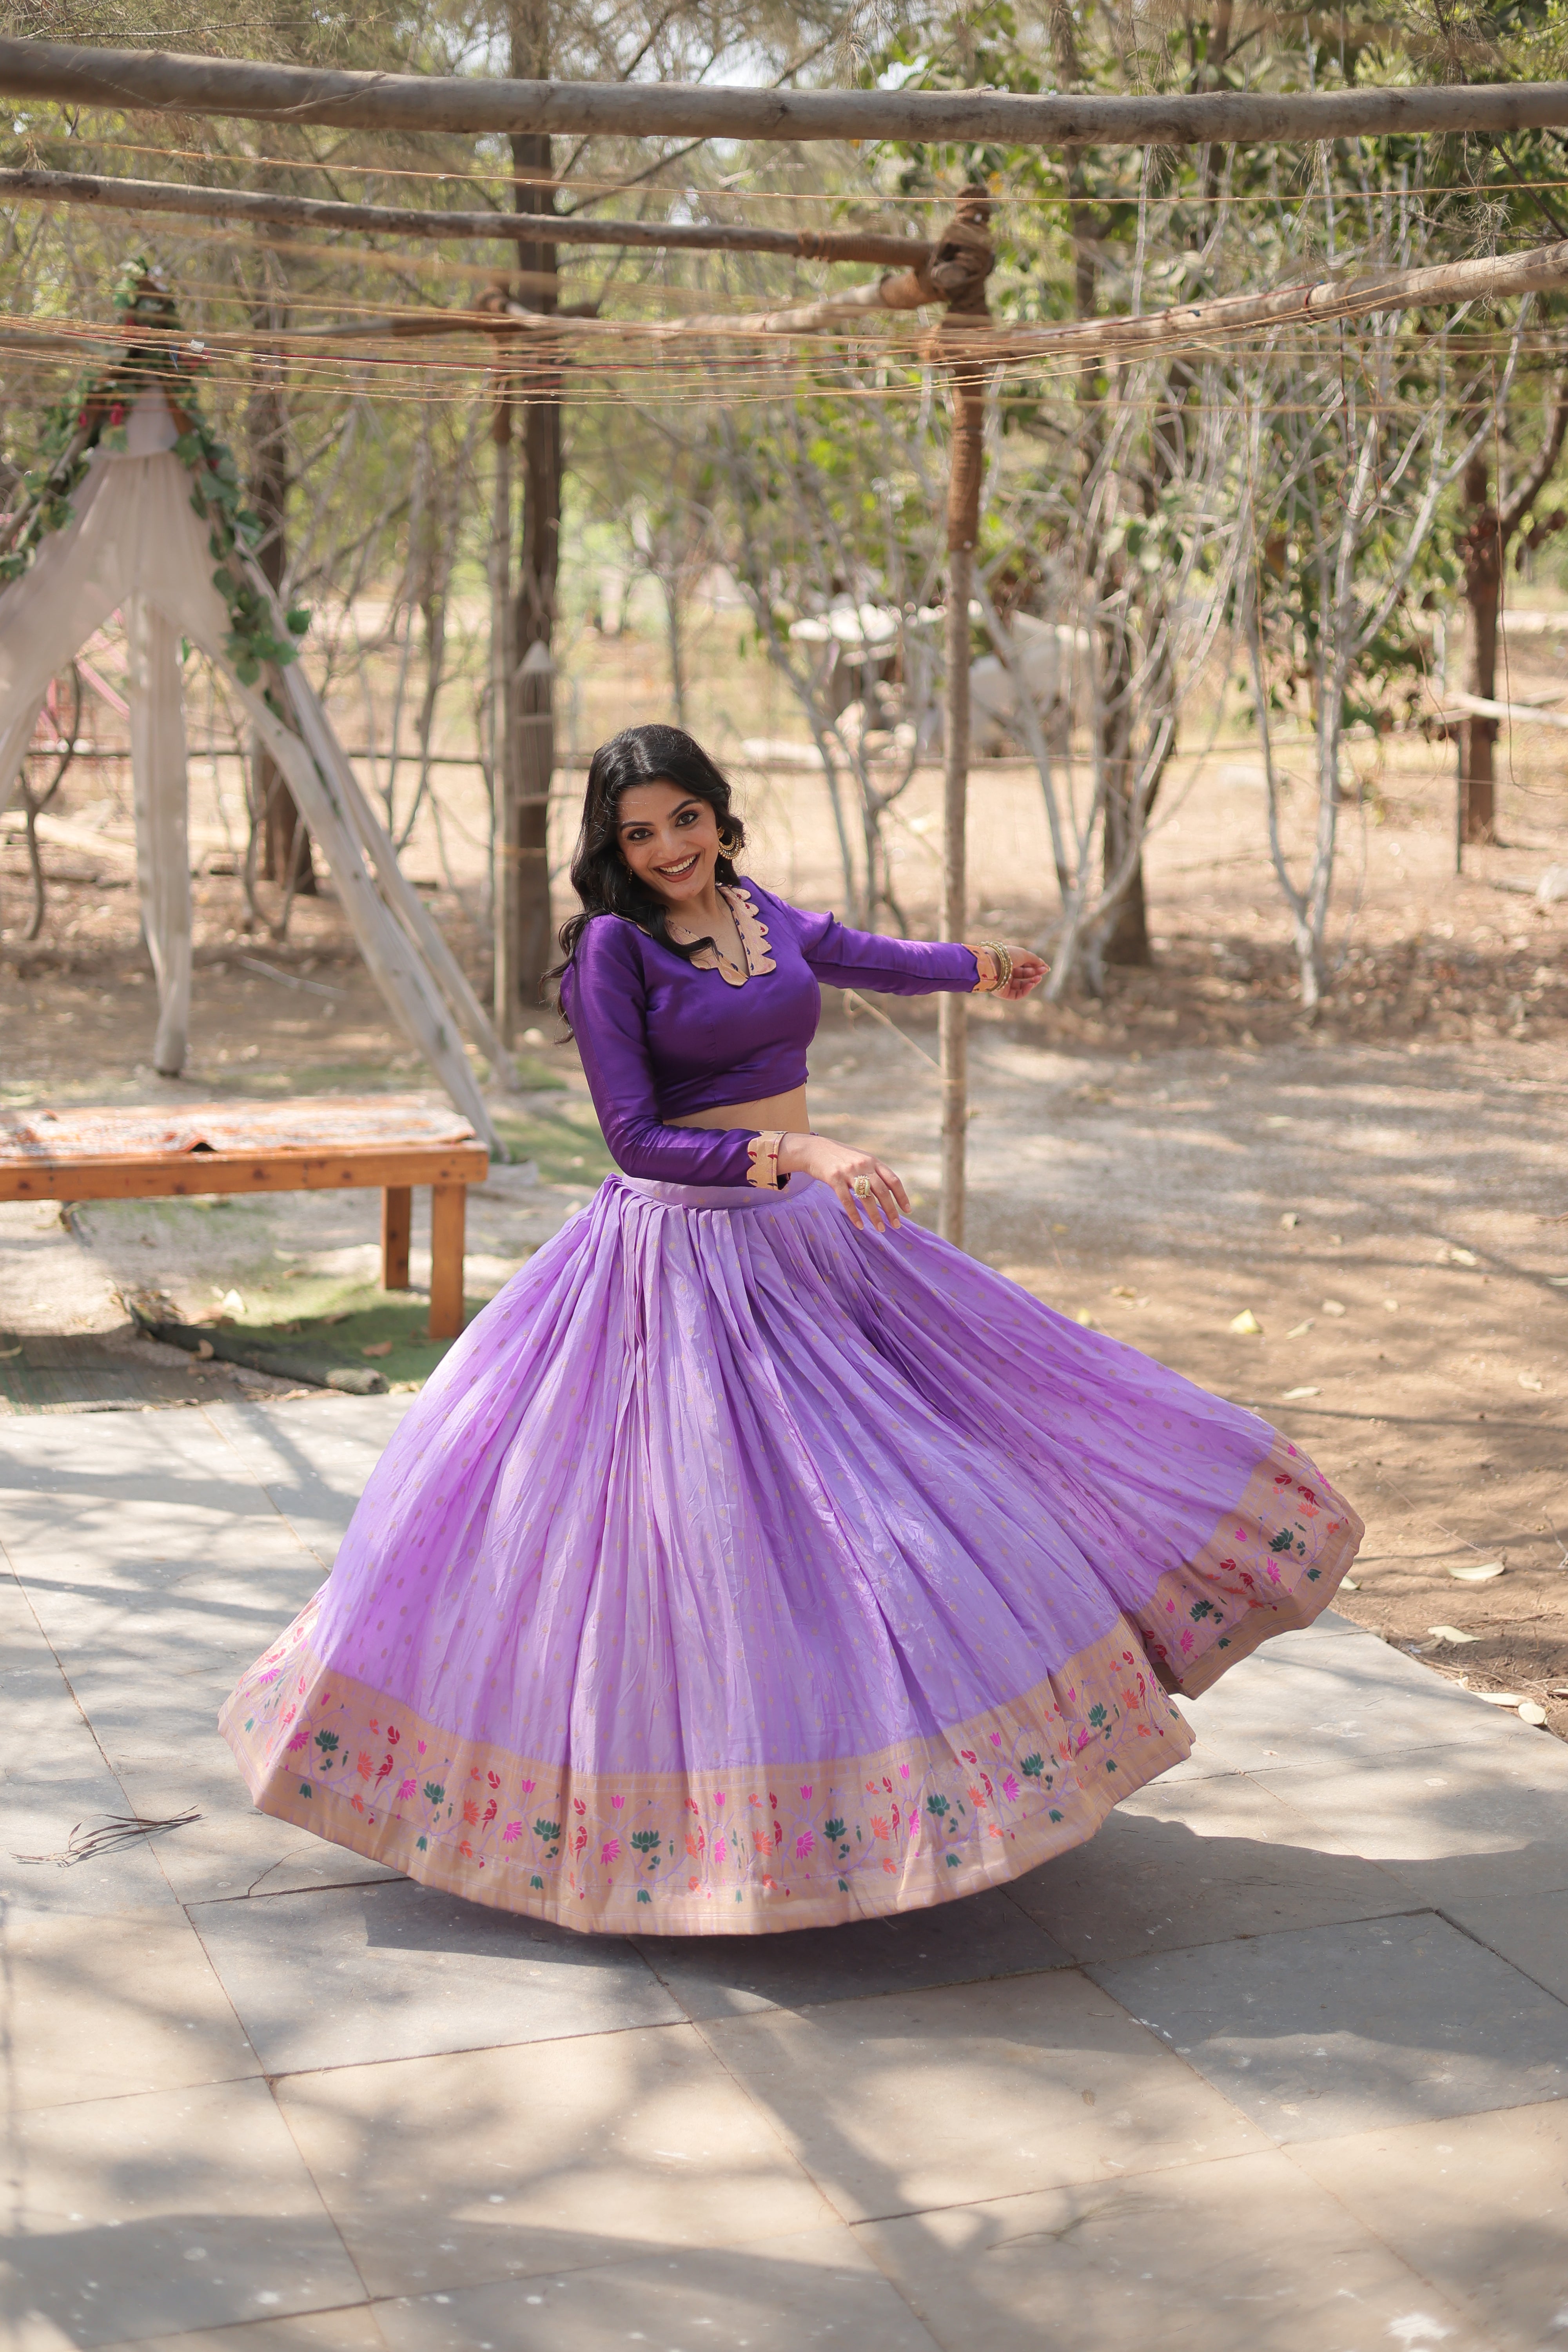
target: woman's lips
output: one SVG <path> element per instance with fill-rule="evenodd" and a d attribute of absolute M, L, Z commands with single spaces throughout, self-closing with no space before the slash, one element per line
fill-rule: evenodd
<path fill-rule="evenodd" d="M 683 878 L 696 868 L 700 858 L 694 854 L 680 865 L 662 866 L 657 869 L 666 878 L 673 880 Z"/>

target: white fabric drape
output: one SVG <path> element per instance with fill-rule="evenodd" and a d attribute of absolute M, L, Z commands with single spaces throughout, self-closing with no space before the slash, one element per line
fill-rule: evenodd
<path fill-rule="evenodd" d="M 127 607 L 130 700 L 138 882 L 143 927 L 158 988 L 159 1017 L 153 1052 L 154 1067 L 163 1075 L 177 1076 L 184 1068 L 188 1041 L 192 960 L 192 903 L 189 869 L 186 757 L 179 639 L 170 623 L 140 595 Z"/>
<path fill-rule="evenodd" d="M 139 606 L 165 646 L 184 635 L 219 667 L 287 780 L 306 823 L 320 845 L 359 949 L 395 1016 L 493 1152 L 504 1156 L 461 1043 L 465 1028 L 502 1085 L 512 1084 L 510 1066 L 480 1005 L 396 862 L 393 847 L 358 786 L 318 698 L 297 663 L 282 671 L 287 726 L 257 690 L 241 686 L 224 650 L 230 625 L 226 604 L 214 586 L 206 526 L 193 512 L 191 477 L 174 455 L 97 454 L 76 497 L 74 520 L 44 541 L 27 575 L 0 591 L 0 808 L 9 799 L 49 681 L 117 611 Z M 146 703 L 147 772 L 171 772 L 174 737 L 164 724 L 154 758 L 155 695 Z M 161 877 L 153 894 L 170 912 L 147 927 L 172 946 L 177 929 L 173 877 Z M 166 809 L 154 820 L 149 806 L 149 856 L 155 828 L 160 862 L 174 855 Z M 161 1043 L 172 1002 L 160 971 Z"/>

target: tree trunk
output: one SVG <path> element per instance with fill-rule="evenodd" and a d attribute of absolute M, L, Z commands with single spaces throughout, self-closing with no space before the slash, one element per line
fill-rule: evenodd
<path fill-rule="evenodd" d="M 260 350 L 256 353 L 247 412 L 247 429 L 250 463 L 247 499 L 263 525 L 256 560 L 275 593 L 281 593 L 287 564 L 286 507 L 289 486 L 286 362 L 280 352 Z M 284 888 L 297 873 L 296 894 L 315 895 L 317 885 L 309 836 L 283 773 L 258 741 L 252 752 L 255 797 L 261 813 L 261 876 Z M 257 330 L 282 334 L 288 328 L 286 307 L 274 297 L 255 306 L 251 322 Z"/>
<path fill-rule="evenodd" d="M 539 1004 L 543 973 L 552 960 L 547 837 L 549 795 L 555 761 L 552 645 L 561 527 L 563 445 L 559 371 L 530 368 L 517 379 L 521 397 L 522 509 L 513 637 L 516 667 L 511 685 L 518 802 L 515 833 L 519 996 L 525 1008 Z M 546 134 L 515 134 L 511 139 L 515 210 L 547 214 L 557 208 L 551 139 Z M 550 77 L 549 0 L 513 0 L 510 69 L 517 78 L 542 80 Z M 555 276 L 557 252 L 553 244 L 519 245 L 519 268 L 526 276 L 519 296 L 525 308 L 548 312 L 558 307 L 554 288 L 537 282 Z"/>
<path fill-rule="evenodd" d="M 1123 968 L 1148 967 L 1153 961 L 1149 934 L 1143 867 L 1140 847 L 1126 885 L 1118 900 L 1102 951 L 1106 963 Z M 1104 835 L 1105 866 L 1113 870 L 1126 854 L 1136 820 L 1127 787 L 1131 762 L 1124 758 L 1113 762 L 1109 761 Z"/>
<path fill-rule="evenodd" d="M 1101 630 L 1101 756 L 1105 794 L 1102 835 L 1102 871 L 1107 881 L 1119 870 L 1131 849 L 1136 851 L 1131 871 L 1111 908 L 1100 951 L 1100 961 L 1120 967 L 1147 966 L 1151 961 L 1141 847 L 1137 841 L 1141 814 L 1133 806 L 1134 760 L 1131 680 L 1132 654 L 1123 616 L 1120 614 Z"/>
<path fill-rule="evenodd" d="M 1131 773 L 1127 737 L 1130 715 L 1124 709 L 1129 673 L 1124 629 L 1104 633 L 1101 657 L 1105 667 L 1103 701 L 1114 706 L 1104 725 L 1101 747 L 1107 785 L 1102 841 L 1102 873 L 1112 873 L 1125 856 L 1134 821 L 1128 796 Z M 1082 158 L 1075 152 L 1068 163 L 1068 224 L 1074 256 L 1074 310 L 1079 321 L 1094 318 L 1098 305 L 1099 227 L 1088 196 L 1089 184 Z M 1123 967 L 1151 962 L 1141 856 L 1112 911 L 1103 940 L 1101 960 Z M 1082 67 L 1076 25 L 1066 0 L 1054 0 L 1048 26 L 1058 87 L 1068 91 L 1082 85 Z M 1095 461 L 1101 427 L 1096 363 L 1086 359 L 1079 371 L 1078 394 L 1084 416 L 1078 446 L 1080 478 L 1087 476 Z"/>
<path fill-rule="evenodd" d="M 492 930 L 493 935 L 492 1016 L 498 1036 L 505 1048 L 514 1045 L 521 1000 L 518 962 L 517 824 L 519 815 L 516 766 L 515 699 L 512 683 L 517 660 L 511 647 L 513 612 L 511 587 L 512 426 L 509 381 L 499 373 L 491 436 L 494 449 L 490 561 L 490 614 L 491 773 L 493 796 Z"/>
<path fill-rule="evenodd" d="M 659 583 L 665 603 L 671 700 L 675 725 L 684 730 L 687 723 L 687 702 L 682 594 L 678 564 L 659 573 Z"/>
<path fill-rule="evenodd" d="M 1500 519 L 1492 502 L 1487 457 L 1479 452 L 1465 468 L 1462 497 L 1469 518 L 1462 542 L 1466 595 L 1469 615 L 1468 687 L 1472 695 L 1495 700 L 1496 670 L 1502 555 Z M 1460 839 L 1465 843 L 1488 843 L 1496 839 L 1494 754 L 1499 728 L 1496 719 L 1473 715 L 1462 721 L 1459 736 Z"/>

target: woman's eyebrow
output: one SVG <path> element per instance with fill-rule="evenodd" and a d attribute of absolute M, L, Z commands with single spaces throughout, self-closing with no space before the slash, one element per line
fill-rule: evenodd
<path fill-rule="evenodd" d="M 617 830 L 625 830 L 638 826 L 649 825 L 657 821 L 650 818 L 622 819 L 618 824 Z M 679 815 L 685 809 L 700 804 L 697 795 L 692 795 L 682 801 L 669 813 L 671 816 Z"/>

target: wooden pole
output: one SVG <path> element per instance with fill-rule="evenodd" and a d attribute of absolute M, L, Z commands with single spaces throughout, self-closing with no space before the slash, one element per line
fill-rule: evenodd
<path fill-rule="evenodd" d="M 973 583 L 973 551 L 949 545 L 945 641 L 947 677 L 942 881 L 941 928 L 944 939 L 962 940 L 966 924 L 966 813 L 969 742 L 969 604 Z M 945 992 L 938 1002 L 942 1111 L 942 1190 L 940 1230 L 943 1238 L 962 1248 L 964 1235 L 967 1121 L 967 997 Z M 954 415 L 955 459 L 960 425 Z"/>
<path fill-rule="evenodd" d="M 551 896 L 547 847 L 549 803 L 555 761 L 553 636 L 559 566 L 563 466 L 562 375 L 547 360 L 527 376 L 521 406 L 522 499 L 513 614 L 511 695 L 517 771 L 518 845 L 513 890 L 517 904 L 517 992 L 531 1019 L 542 1001 L 542 982 L 552 959 Z M 558 194 L 552 138 L 547 131 L 514 129 L 511 135 L 514 209 L 556 216 Z M 549 71 L 552 34 L 552 0 L 509 0 L 512 74 L 542 77 Z M 519 248 L 518 261 L 530 276 L 509 311 L 551 319 L 556 312 L 557 245 L 552 234 Z"/>
<path fill-rule="evenodd" d="M 970 729 L 970 620 L 984 454 L 984 371 L 965 355 L 952 365 L 952 425 L 947 519 L 948 569 L 944 636 L 946 680 L 942 933 L 949 940 L 963 940 L 967 925 L 966 833 Z M 960 1248 L 964 1241 L 967 1128 L 967 996 L 945 992 L 939 1000 L 942 1119 L 942 1237 Z M 989 208 L 982 194 L 963 202 L 932 264 L 954 287 L 948 310 L 971 320 L 985 310 L 984 282 L 993 260 L 984 226 Z M 944 354 L 951 347 L 945 331 L 934 340 Z"/>
<path fill-rule="evenodd" d="M 1296 93 L 1219 92 L 1100 98 L 975 91 L 753 89 L 653 82 L 593 83 L 391 74 L 239 62 L 171 53 L 130 51 L 12 37 L 0 40 L 0 95 L 20 102 L 242 117 L 382 131 L 779 141 L 886 141 L 1037 147 L 1221 145 L 1265 141 L 1310 142 L 1376 135 L 1494 135 L 1568 126 L 1568 83 L 1509 83 Z"/>
<path fill-rule="evenodd" d="M 494 796 L 494 852 L 492 874 L 493 1023 L 501 1045 L 510 1051 L 515 1043 L 520 993 L 517 877 L 520 856 L 518 764 L 512 684 L 515 667 L 511 585 L 512 453 L 510 386 L 503 374 L 498 380 L 492 432 L 493 452 L 489 630 L 492 789 Z"/>
<path fill-rule="evenodd" d="M 0 170 L 0 196 L 75 205 L 254 222 L 278 227 L 300 227 L 447 241 L 483 240 L 663 250 L 752 252 L 821 262 L 861 262 L 917 268 L 931 250 L 921 239 L 887 233 L 775 229 L 728 225 L 699 226 L 519 212 L 432 212 L 154 181 L 20 168 Z"/>
<path fill-rule="evenodd" d="M 1436 309 L 1550 291 L 1568 284 L 1568 239 L 1515 254 L 1349 278 L 1304 282 L 1128 317 L 1113 315 L 1040 328 L 999 329 L 985 317 L 948 312 L 944 327 L 965 337 L 975 367 L 1173 354 L 1183 350 L 1215 348 L 1236 336 L 1292 324 L 1310 326 L 1404 310 Z M 853 323 L 942 299 L 942 289 L 932 285 L 932 268 L 882 278 L 811 304 L 765 313 L 692 315 L 671 320 L 625 320 L 563 314 L 531 320 L 514 304 L 500 315 L 475 311 L 400 313 L 381 320 L 299 330 L 290 341 L 370 340 L 461 332 L 479 325 L 493 332 L 626 345 L 853 332 Z M 7 328 L 5 342 L 55 348 L 54 341 L 22 328 Z M 246 348 L 251 338 L 213 331 L 206 339 L 210 350 Z"/>

